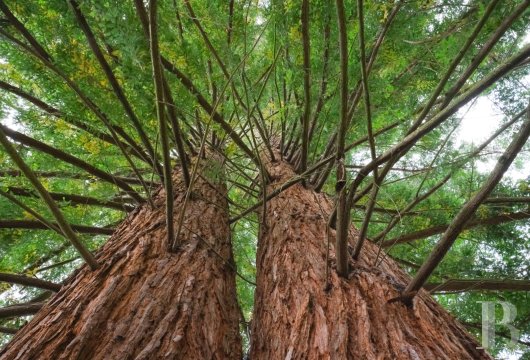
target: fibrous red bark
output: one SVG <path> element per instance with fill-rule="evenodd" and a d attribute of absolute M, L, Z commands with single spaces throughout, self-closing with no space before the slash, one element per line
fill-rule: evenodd
<path fill-rule="evenodd" d="M 85 265 L 70 277 L 56 296 L 52 298 L 0 353 L 0 359 L 196 359 L 241 359 L 241 341 L 239 333 L 239 312 L 236 296 L 228 218 L 225 186 L 201 176 L 195 183 L 192 196 L 187 205 L 180 237 L 182 246 L 177 253 L 168 253 L 164 209 L 164 193 L 161 189 L 154 197 L 155 209 L 143 206 L 131 213 L 96 256 L 101 268 L 93 272 Z M 174 175 L 175 201 L 175 223 L 183 204 L 185 189 L 179 173 Z"/>
<path fill-rule="evenodd" d="M 253 321 L 251 355 L 252 360 L 272 359 L 491 359 L 467 331 L 423 290 L 415 297 L 412 309 L 398 301 L 388 302 L 398 297 L 410 279 L 391 258 L 385 256 L 378 266 L 373 265 L 379 248 L 367 241 L 357 262 L 350 259 L 350 273 L 347 279 L 338 277 L 335 270 L 334 231 L 326 226 L 333 204 L 326 196 L 296 184 L 270 201 L 267 206 L 258 244 L 257 261 L 257 285 Z M 280 161 L 266 166 L 274 181 L 269 187 L 268 193 L 295 174 L 289 165 Z M 350 247 L 357 231 L 351 226 L 349 235 Z"/>

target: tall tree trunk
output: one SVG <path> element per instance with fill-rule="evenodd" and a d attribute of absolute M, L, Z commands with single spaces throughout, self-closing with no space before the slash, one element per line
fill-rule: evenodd
<path fill-rule="evenodd" d="M 391 258 L 385 257 L 380 265 L 372 266 L 377 254 L 377 246 L 369 242 L 364 245 L 358 262 L 349 261 L 351 272 L 348 279 L 339 278 L 335 270 L 334 231 L 326 227 L 333 201 L 297 183 L 268 203 L 258 244 L 257 261 L 257 283 L 252 331 L 251 358 L 255 360 L 270 359 L 492 359 L 482 350 L 477 350 L 478 344 L 467 331 L 423 290 L 417 295 L 411 309 L 400 302 L 387 302 L 397 297 L 410 279 Z M 269 192 L 295 174 L 285 161 L 266 165 L 274 181 L 269 187 Z M 352 226 L 350 230 L 350 243 L 357 232 Z M 329 270 L 325 264 L 329 253 Z"/>
<path fill-rule="evenodd" d="M 242 353 L 239 331 L 239 312 L 236 296 L 228 218 L 225 186 L 218 180 L 199 177 L 187 205 L 180 238 L 182 245 L 177 253 L 168 252 L 164 211 L 164 192 L 160 189 L 154 197 L 156 209 L 145 205 L 131 213 L 96 256 L 101 268 L 93 272 L 85 265 L 67 280 L 61 291 L 20 331 L 0 354 L 1 359 L 226 359 L 239 359 Z M 176 223 L 183 204 L 185 189 L 180 172 L 174 174 L 175 206 L 174 218 Z"/>

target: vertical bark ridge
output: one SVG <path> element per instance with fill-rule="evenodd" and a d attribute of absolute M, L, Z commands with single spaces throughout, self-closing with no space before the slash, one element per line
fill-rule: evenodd
<path fill-rule="evenodd" d="M 167 252 L 167 246 L 164 207 L 164 190 L 160 189 L 154 197 L 155 209 L 143 206 L 132 212 L 98 253 L 97 259 L 101 266 L 97 271 L 90 271 L 85 265 L 70 277 L 60 291 L 13 339 L 0 353 L 0 359 L 152 359 L 173 358 L 200 359 L 240 359 L 242 354 L 239 330 L 239 311 L 236 297 L 234 273 L 231 268 L 232 256 L 225 187 L 220 181 L 199 177 L 195 182 L 192 199 L 187 204 L 181 235 L 182 247 L 177 253 Z M 174 218 L 175 222 L 183 202 L 186 189 L 180 171 L 174 173 L 175 201 Z"/>
<path fill-rule="evenodd" d="M 411 278 L 391 259 L 386 257 L 379 266 L 373 268 L 372 263 L 377 255 L 377 247 L 368 241 L 358 261 L 350 261 L 350 273 L 348 279 L 339 278 L 335 272 L 334 231 L 325 225 L 332 210 L 332 200 L 298 184 L 283 192 L 268 203 L 265 216 L 267 227 L 262 229 L 257 252 L 257 285 L 254 311 L 251 354 L 253 360 L 270 359 L 492 359 L 484 350 L 475 349 L 479 346 L 474 338 L 425 291 L 421 290 L 414 302 L 413 308 L 408 308 L 400 302 L 387 302 L 399 295 Z M 267 168 L 273 180 L 267 192 L 271 191 L 295 174 L 286 162 L 269 163 Z M 325 288 L 326 264 L 328 236 L 329 240 L 329 289 Z M 352 251 L 352 241 L 359 232 L 350 226 L 349 235 L 349 251 Z"/>

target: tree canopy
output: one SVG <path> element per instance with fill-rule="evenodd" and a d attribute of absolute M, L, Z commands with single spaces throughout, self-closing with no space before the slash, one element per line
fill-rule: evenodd
<path fill-rule="evenodd" d="M 530 126 L 529 94 L 530 48 L 528 42 L 529 0 L 480 0 L 310 1 L 306 0 L 208 1 L 201 0 L 133 2 L 107 0 L 29 1 L 0 1 L 0 282 L 0 306 L 23 304 L 29 309 L 16 315 L 0 316 L 0 345 L 25 322 L 43 300 L 82 262 L 91 264 L 91 254 L 101 246 L 118 223 L 139 204 L 148 201 L 158 186 L 171 187 L 168 176 L 175 165 L 182 168 L 189 186 L 197 175 L 192 157 L 207 148 L 225 158 L 224 169 L 213 165 L 207 168 L 213 175 L 223 172 L 227 182 L 239 301 L 247 321 L 252 317 L 256 249 L 260 209 L 273 194 L 264 191 L 269 176 L 262 165 L 262 157 L 282 156 L 297 166 L 297 175 L 290 183 L 302 182 L 335 198 L 337 214 L 329 223 L 338 228 L 352 220 L 364 238 L 381 245 L 381 256 L 392 256 L 413 276 L 422 271 L 428 279 L 414 278 L 475 334 L 480 337 L 481 301 L 509 301 L 518 309 L 514 325 L 522 334 L 515 349 L 507 349 L 509 330 L 498 326 L 493 353 L 513 353 L 530 359 L 530 225 L 530 168 L 525 133 Z M 487 96 L 502 116 L 490 136 L 479 143 L 460 141 L 456 135 L 474 103 Z M 517 156 L 509 169 L 518 169 L 519 177 L 506 176 L 496 164 Z M 447 239 L 448 252 L 437 257 L 433 249 Z M 362 251 L 362 241 L 358 241 L 354 252 Z M 11 278 L 7 275 L 23 275 L 26 280 Z M 43 283 L 23 283 L 29 278 Z M 414 296 L 414 289 L 403 297 Z"/>

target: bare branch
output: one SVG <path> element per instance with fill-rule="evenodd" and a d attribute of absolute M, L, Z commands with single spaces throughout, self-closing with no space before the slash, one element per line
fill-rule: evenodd
<path fill-rule="evenodd" d="M 68 115 L 17 87 L 0 80 L 0 88 L 16 95 L 31 103 L 45 112 L 50 115 L 63 120 L 79 129 L 85 131 L 94 137 L 113 145 L 117 145 L 113 137 L 88 125 L 81 120 L 76 119 L 72 116 Z M 144 154 L 141 148 L 135 143 L 133 139 L 127 136 L 121 127 L 113 125 L 114 131 L 124 138 L 127 138 L 127 143 L 122 142 L 121 146 L 125 148 L 138 158 L 150 164 L 148 156 Z"/>
<path fill-rule="evenodd" d="M 457 92 L 458 92 L 484 59 L 490 52 L 494 46 L 521 14 L 530 6 L 530 2 L 524 1 L 519 4 L 510 15 L 504 19 L 502 23 L 498 26 L 496 31 L 492 34 L 488 40 L 480 50 L 479 53 L 474 56 L 473 59 L 464 72 L 450 89 L 446 93 L 441 108 L 443 108 L 448 105 Z M 493 0 L 488 7 L 488 10 L 492 3 L 496 3 Z"/>
<path fill-rule="evenodd" d="M 172 171 L 168 136 L 164 102 L 164 84 L 159 51 L 157 21 L 157 0 L 150 0 L 149 5 L 149 41 L 156 100 L 156 105 L 159 128 L 160 139 L 163 157 L 163 175 L 165 191 L 166 218 L 167 236 L 167 247 L 172 248 L 175 240 L 173 217 L 174 201 Z"/>
<path fill-rule="evenodd" d="M 21 133 L 10 129 L 3 125 L 0 125 L 0 130 L 10 138 L 23 144 L 47 154 L 57 159 L 65 162 L 84 170 L 90 174 L 95 176 L 105 181 L 115 185 L 123 190 L 139 203 L 143 203 L 144 199 L 128 184 L 124 181 L 115 177 L 112 175 L 89 164 L 82 160 L 64 151 L 55 148 Z"/>
<path fill-rule="evenodd" d="M 530 291 L 530 280 L 495 279 L 449 279 L 439 283 L 427 283 L 422 287 L 432 293 L 449 292 L 464 292 L 488 290 L 499 291 Z"/>
<path fill-rule="evenodd" d="M 365 103 L 368 139 L 370 147 L 371 160 L 374 161 L 377 157 L 376 153 L 375 142 L 373 134 L 370 98 L 370 94 L 368 84 L 366 64 L 364 33 L 364 25 L 363 0 L 357 0 L 357 6 L 359 21 L 359 45 L 361 57 L 361 75 L 362 85 Z M 376 166 L 373 170 L 374 184 L 372 188 L 371 196 L 367 203 L 365 216 L 360 229 L 352 254 L 352 259 L 357 260 L 363 245 L 379 191 L 380 185 L 386 173 L 379 176 Z M 349 216 L 349 210 L 346 209 L 347 204 L 344 204 L 346 216 Z"/>
<path fill-rule="evenodd" d="M 62 232 L 69 240 L 93 270 L 98 269 L 98 264 L 94 257 L 78 238 L 64 217 L 61 211 L 51 196 L 30 168 L 24 161 L 18 152 L 8 139 L 2 127 L 0 127 L 0 142 L 10 157 L 17 166 L 25 175 L 47 205 L 57 222 Z"/>
<path fill-rule="evenodd" d="M 438 243 L 433 250 L 428 258 L 405 289 L 402 296 L 405 301 L 410 301 L 425 282 L 433 271 L 442 260 L 451 247 L 458 236 L 480 205 L 488 196 L 502 178 L 504 174 L 517 155 L 521 150 L 530 135 L 530 105 L 527 109 L 527 118 L 521 128 L 512 141 L 504 153 L 499 159 L 494 169 L 486 181 L 476 195 L 466 203 L 451 223 Z"/>
<path fill-rule="evenodd" d="M 164 75 L 162 73 L 162 77 L 164 89 L 164 100 L 166 104 L 168 112 L 168 116 L 171 123 L 171 126 L 175 140 L 176 145 L 178 154 L 181 161 L 180 165 L 183 172 L 183 177 L 185 185 L 189 185 L 190 181 L 190 176 L 188 166 L 188 162 L 189 160 L 184 148 L 184 135 L 181 129 L 178 118 L 175 104 L 173 98 L 171 94 L 171 90 Z"/>
<path fill-rule="evenodd" d="M 471 46 L 478 35 L 497 4 L 500 0 L 493 0 L 488 5 L 483 15 L 475 27 L 471 35 L 467 38 L 465 43 L 459 51 L 449 66 L 446 72 L 440 81 L 416 120 L 411 127 L 410 132 L 415 130 L 425 118 L 432 108 L 441 92 L 442 92 L 450 77 Z M 458 91 L 457 89 L 454 94 Z"/>
<path fill-rule="evenodd" d="M 301 12 L 303 59 L 303 69 L 304 77 L 303 75 L 304 91 L 303 114 L 301 119 L 302 125 L 302 141 L 300 163 L 298 168 L 298 172 L 303 173 L 307 167 L 307 160 L 310 140 L 309 136 L 311 104 L 311 74 L 310 51 L 309 24 L 309 0 L 302 0 L 301 8 Z"/>
<path fill-rule="evenodd" d="M 17 317 L 23 316 L 32 315 L 38 312 L 44 305 L 44 303 L 27 303 L 25 304 L 13 305 L 1 308 L 0 309 L 0 319 L 12 318 Z"/>
<path fill-rule="evenodd" d="M 49 290 L 56 292 L 61 289 L 61 285 L 48 281 L 36 278 L 20 275 L 0 272 L 0 281 L 6 282 L 8 283 L 34 287 Z"/>
<path fill-rule="evenodd" d="M 530 203 L 530 197 L 492 197 L 485 200 L 484 203 L 501 204 L 508 204 L 506 203 L 513 204 L 526 204 Z"/>
<path fill-rule="evenodd" d="M 17 198 L 9 193 L 0 190 L 0 195 L 6 198 L 13 203 L 25 211 L 39 221 L 48 228 L 52 230 L 57 232 L 59 235 L 64 236 L 60 228 L 50 222 L 37 212 L 17 199 Z"/>
<path fill-rule="evenodd" d="M 9 334 L 9 335 L 13 335 L 17 333 L 18 329 L 9 327 L 1 326 L 0 327 L 0 333 Z"/>
<path fill-rule="evenodd" d="M 523 60 L 530 56 L 530 45 L 527 45 L 480 81 L 475 84 L 467 91 L 456 99 L 452 106 L 447 107 L 440 112 L 407 136 L 403 140 L 386 151 L 375 160 L 370 162 L 360 170 L 358 175 L 350 185 L 349 189 L 348 198 L 349 205 L 352 206 L 356 190 L 366 175 L 376 167 L 385 162 L 389 161 L 394 163 L 408 152 L 418 140 L 436 128 L 451 116 L 455 114 L 457 110 L 484 91 L 512 70 Z"/>
<path fill-rule="evenodd" d="M 78 23 L 78 24 L 85 35 L 91 49 L 104 72 L 116 96 L 122 105 L 126 113 L 140 137 L 151 158 L 152 164 L 156 169 L 160 176 L 162 176 L 162 170 L 159 165 L 157 157 L 148 137 L 143 128 L 138 118 L 134 112 L 123 90 L 104 56 L 88 23 L 81 11 L 76 0 L 69 0 L 70 6 Z"/>
<path fill-rule="evenodd" d="M 61 193 L 55 192 L 49 192 L 50 195 L 54 200 L 62 202 L 68 202 L 73 205 L 89 205 L 105 207 L 114 209 L 122 211 L 132 211 L 135 207 L 122 202 L 120 202 L 98 199 L 93 197 L 74 194 Z M 32 191 L 24 188 L 18 187 L 9 187 L 8 190 L 9 193 L 19 196 L 30 197 L 38 197 L 38 195 Z"/>
<path fill-rule="evenodd" d="M 18 229 L 41 230 L 49 230 L 49 227 L 45 225 L 38 221 L 32 220 L 0 220 L 0 229 Z M 112 235 L 115 229 L 113 228 L 101 227 L 97 227 L 81 225 L 69 224 L 70 228 L 74 231 L 78 233 L 90 234 L 95 235 Z M 57 227 L 58 227 L 58 223 L 50 223 Z"/>
<path fill-rule="evenodd" d="M 509 222 L 527 219 L 530 219 L 530 211 L 522 211 L 518 212 L 501 214 L 482 219 L 476 219 L 468 221 L 463 227 L 462 230 L 468 229 L 480 226 L 486 226 L 497 225 Z M 443 225 L 439 225 L 400 236 L 396 238 L 390 239 L 382 243 L 382 247 L 388 247 L 397 244 L 406 243 L 443 233 L 448 229 L 450 224 L 445 224 Z"/>

